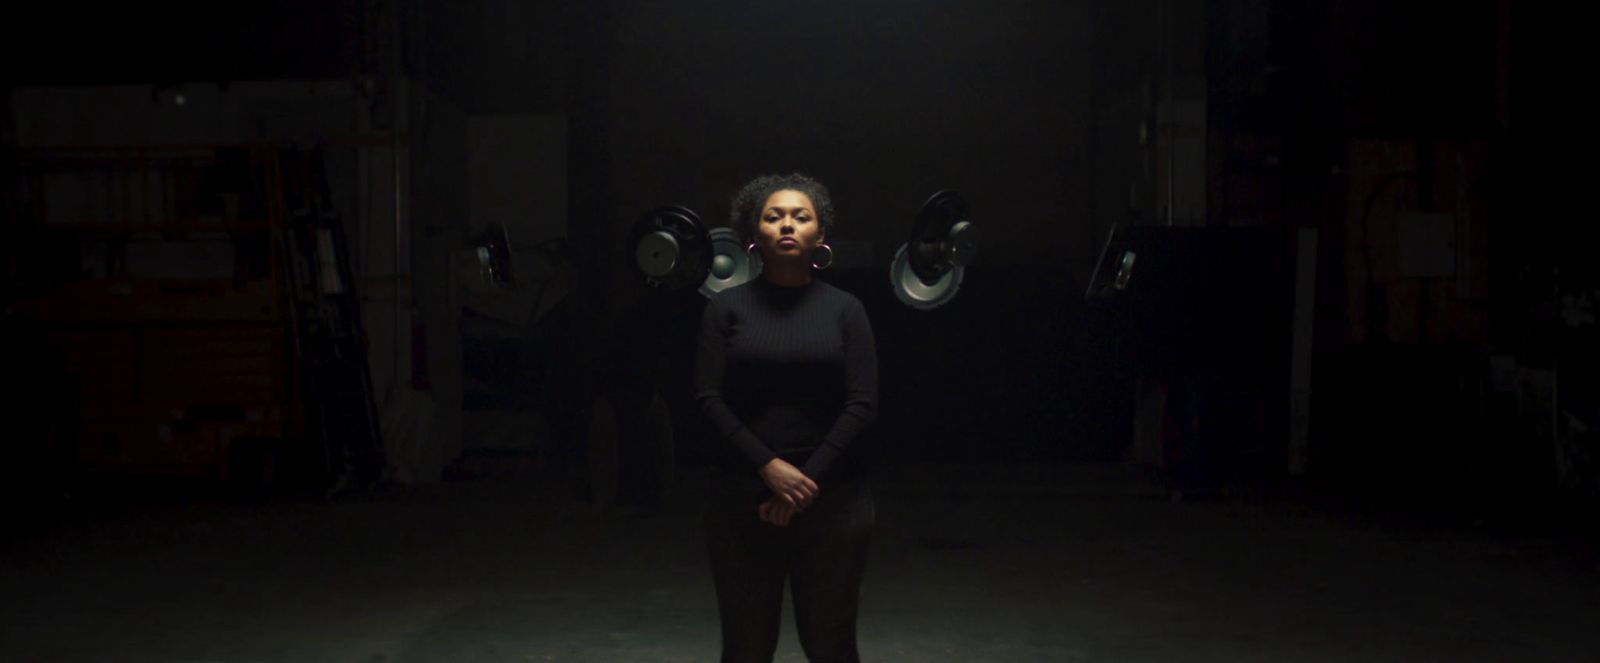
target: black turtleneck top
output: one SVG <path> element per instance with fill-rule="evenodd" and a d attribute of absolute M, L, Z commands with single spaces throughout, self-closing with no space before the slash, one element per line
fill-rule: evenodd
<path fill-rule="evenodd" d="M 759 278 L 713 295 L 703 312 L 695 360 L 695 397 L 716 436 L 711 455 L 714 471 L 752 489 L 760 484 L 758 469 L 780 456 L 822 486 L 858 477 L 866 471 L 864 454 L 857 443 L 865 429 L 876 420 L 878 382 L 876 349 L 872 330 L 863 306 L 855 296 L 819 279 L 802 286 L 779 286 Z"/>

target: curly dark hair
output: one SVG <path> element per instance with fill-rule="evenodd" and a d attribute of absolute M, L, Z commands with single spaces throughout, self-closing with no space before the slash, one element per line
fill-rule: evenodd
<path fill-rule="evenodd" d="M 755 229 L 766 201 L 774 193 L 785 190 L 797 191 L 806 195 L 811 200 L 817 215 L 817 220 L 825 236 L 830 234 L 834 224 L 834 209 L 827 187 L 812 177 L 799 173 L 781 175 L 765 175 L 757 177 L 744 185 L 733 198 L 730 215 L 730 225 L 747 244 L 756 236 Z"/>

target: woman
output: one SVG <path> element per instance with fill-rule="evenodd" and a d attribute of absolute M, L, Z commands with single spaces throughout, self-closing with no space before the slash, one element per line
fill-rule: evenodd
<path fill-rule="evenodd" d="M 708 303 L 702 319 L 695 366 L 696 398 L 718 438 L 713 446 L 710 506 L 707 511 L 707 544 L 719 606 L 723 663 L 770 662 L 776 650 L 786 578 L 793 596 L 797 630 L 804 651 L 812 663 L 858 661 L 855 626 L 860 584 L 876 510 L 867 484 L 863 432 L 876 418 L 877 362 L 873 333 L 859 299 L 812 276 L 831 262 L 832 250 L 824 241 L 833 224 L 833 209 L 826 187 L 807 176 L 762 176 L 745 185 L 733 200 L 731 223 L 747 240 L 749 251 L 760 251 L 764 267 L 760 277 L 717 294 Z"/>

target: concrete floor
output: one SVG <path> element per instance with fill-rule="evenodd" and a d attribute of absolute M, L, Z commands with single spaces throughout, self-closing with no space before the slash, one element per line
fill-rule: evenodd
<path fill-rule="evenodd" d="M 1592 539 L 1490 533 L 1481 528 L 1405 524 L 1287 501 L 1174 503 L 1125 466 L 1061 467 L 904 468 L 879 478 L 879 517 L 860 626 L 864 660 L 917 662 L 1156 661 L 1600 661 L 1600 566 Z M 145 500 L 113 507 L 99 502 L 7 541 L 0 557 L 0 661 L 295 662 L 571 661 L 596 663 L 713 661 L 718 637 L 712 591 L 703 558 L 691 477 L 667 512 L 656 517 L 598 516 L 530 479 L 461 482 L 333 503 Z M 788 612 L 777 661 L 803 661 Z"/>

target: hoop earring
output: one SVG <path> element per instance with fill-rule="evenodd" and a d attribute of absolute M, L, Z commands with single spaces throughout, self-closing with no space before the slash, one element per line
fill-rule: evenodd
<path fill-rule="evenodd" d="M 834 260 L 834 250 L 827 243 L 820 243 L 813 252 L 811 266 L 819 271 L 824 270 L 831 266 Z M 816 263 L 816 253 L 821 250 L 826 250 L 827 254 L 827 261 L 820 265 Z"/>
<path fill-rule="evenodd" d="M 764 272 L 765 262 L 761 254 L 758 243 L 752 242 L 745 248 L 747 263 L 761 268 L 760 271 Z"/>

